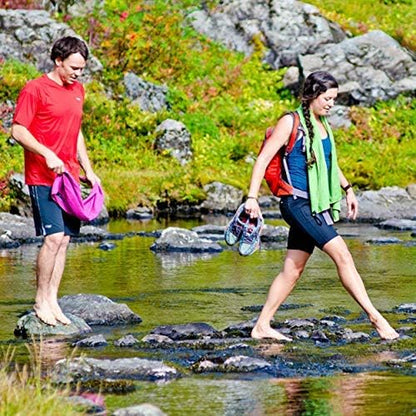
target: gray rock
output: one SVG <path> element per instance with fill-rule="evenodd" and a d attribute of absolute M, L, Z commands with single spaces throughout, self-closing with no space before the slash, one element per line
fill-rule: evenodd
<path fill-rule="evenodd" d="M 159 326 L 151 331 L 151 334 L 161 335 L 166 336 L 175 341 L 180 340 L 185 340 L 207 338 L 216 338 L 220 337 L 220 333 L 211 326 L 205 323 L 187 323 L 189 324 L 171 325 Z"/>
<path fill-rule="evenodd" d="M 207 194 L 207 199 L 201 204 L 201 208 L 208 211 L 213 212 L 235 212 L 241 203 L 243 196 L 243 191 L 240 190 L 230 185 L 227 185 L 220 182 L 213 182 L 204 186 L 204 190 Z"/>
<path fill-rule="evenodd" d="M 328 118 L 330 125 L 334 128 L 343 128 L 347 129 L 352 125 L 349 115 L 350 110 L 348 106 L 337 105 L 332 108 Z"/>
<path fill-rule="evenodd" d="M 191 136 L 185 125 L 181 122 L 171 119 L 165 119 L 156 129 L 156 133 L 155 148 L 161 152 L 167 152 L 176 159 L 183 165 L 184 165 L 190 161 L 192 157 L 191 140 Z"/>
<path fill-rule="evenodd" d="M 36 238 L 33 220 L 34 219 L 11 214 L 9 213 L 0 212 L 0 234 L 7 234 L 10 239 L 17 241 L 21 243 L 29 242 Z"/>
<path fill-rule="evenodd" d="M 400 313 L 404 312 L 405 313 L 416 313 L 416 303 L 405 303 L 407 304 L 402 304 L 393 309 L 396 311 Z"/>
<path fill-rule="evenodd" d="M 224 329 L 224 332 L 228 335 L 226 336 L 239 337 L 249 337 L 254 326 L 257 321 L 258 317 L 255 317 L 250 320 L 239 323 L 233 324 Z"/>
<path fill-rule="evenodd" d="M 317 331 L 313 331 L 310 338 L 316 343 L 320 344 L 318 343 L 324 344 L 329 342 L 329 340 L 327 336 L 324 331 L 318 330 Z"/>
<path fill-rule="evenodd" d="M 118 347 L 131 347 L 138 343 L 139 342 L 133 335 L 129 334 L 119 339 L 114 342 L 114 345 Z"/>
<path fill-rule="evenodd" d="M 129 209 L 126 213 L 126 219 L 143 220 L 148 220 L 152 218 L 153 218 L 153 213 L 151 209 L 146 207 L 137 207 L 133 209 Z"/>
<path fill-rule="evenodd" d="M 106 297 L 101 295 L 83 294 L 79 294 L 77 295 L 68 295 L 63 297 L 59 300 L 59 304 L 65 314 L 69 313 L 81 317 L 90 325 L 109 325 L 132 324 L 136 324 L 142 321 L 138 315 L 131 311 L 127 305 L 123 304 L 118 304 Z"/>
<path fill-rule="evenodd" d="M 117 380 L 136 380 L 159 381 L 169 380 L 179 376 L 178 371 L 174 368 L 167 365 L 160 361 L 150 360 L 138 358 L 124 358 L 112 360 L 108 359 L 80 358 L 68 359 L 61 360 L 56 363 L 52 377 L 55 382 L 62 383 L 70 383 L 85 382 L 94 380 L 98 381 L 106 379 L 106 381 Z"/>
<path fill-rule="evenodd" d="M 364 342 L 369 340 L 370 338 L 371 337 L 367 334 L 362 332 L 354 332 L 346 331 L 343 335 L 343 339 L 347 342 Z"/>
<path fill-rule="evenodd" d="M 196 232 L 199 235 L 205 236 L 206 235 L 218 235 L 222 237 L 223 237 L 226 227 L 226 226 L 219 225 L 205 224 L 207 225 L 197 226 L 192 228 L 192 231 Z"/>
<path fill-rule="evenodd" d="M 262 242 L 277 242 L 286 241 L 288 237 L 289 232 L 289 228 L 285 226 L 274 226 L 267 224 L 265 224 L 263 228 L 260 236 Z"/>
<path fill-rule="evenodd" d="M 0 58 L 5 59 L 9 59 L 13 58 L 25 63 L 33 64 L 40 72 L 48 72 L 53 68 L 53 64 L 49 57 L 51 44 L 55 40 L 63 36 L 77 36 L 75 32 L 67 25 L 56 21 L 50 17 L 49 13 L 43 10 L 16 10 L 0 9 Z M 95 56 L 90 56 L 89 61 L 83 76 L 83 80 L 89 80 L 94 73 L 102 71 L 102 65 Z"/>
<path fill-rule="evenodd" d="M 205 359 L 204 359 L 193 366 L 193 371 L 200 373 L 211 372 L 218 371 L 219 367 L 219 365 L 209 360 Z"/>
<path fill-rule="evenodd" d="M 267 209 L 274 208 L 279 209 L 279 203 L 280 199 L 273 195 L 263 195 L 258 198 L 258 202 L 260 207 L 263 209 Z"/>
<path fill-rule="evenodd" d="M 125 408 L 119 409 L 112 413 L 113 416 L 167 416 L 161 409 L 151 404 L 145 403 L 138 405 L 132 406 Z"/>
<path fill-rule="evenodd" d="M 229 372 L 240 372 L 244 373 L 249 372 L 266 371 L 270 371 L 274 368 L 270 363 L 263 359 L 256 358 L 245 356 L 239 355 L 241 356 L 234 356 L 229 358 L 224 362 L 223 367 L 224 371 Z"/>
<path fill-rule="evenodd" d="M 146 111 L 154 113 L 168 108 L 167 97 L 168 90 L 166 86 L 159 86 L 145 81 L 133 73 L 130 72 L 124 75 L 124 83 L 127 97 L 133 101 L 133 103 L 137 104 L 142 111 Z"/>
<path fill-rule="evenodd" d="M 395 237 L 376 237 L 374 238 L 373 238 L 366 240 L 367 243 L 375 245 L 381 245 L 394 244 L 398 244 L 402 242 L 401 240 Z"/>
<path fill-rule="evenodd" d="M 406 187 L 406 190 L 411 198 L 416 199 L 416 182 L 415 184 L 411 184 Z"/>
<path fill-rule="evenodd" d="M 71 324 L 67 325 L 59 324 L 55 326 L 48 325 L 39 320 L 34 312 L 30 312 L 19 319 L 14 332 L 15 335 L 25 338 L 32 336 L 38 336 L 61 335 L 71 336 L 91 332 L 91 329 L 87 323 L 81 318 L 66 312 L 66 316 L 71 320 Z"/>
<path fill-rule="evenodd" d="M 377 224 L 377 227 L 384 229 L 396 230 L 405 231 L 416 231 L 416 220 L 394 219 L 390 219 L 392 220 L 387 220 Z"/>
<path fill-rule="evenodd" d="M 299 328 L 307 329 L 314 328 L 315 326 L 314 322 L 310 322 L 312 321 L 308 319 L 298 319 L 294 318 L 296 319 L 289 319 L 284 321 L 285 325 L 292 329 Z"/>
<path fill-rule="evenodd" d="M 94 348 L 96 347 L 107 346 L 108 344 L 107 340 L 105 339 L 103 335 L 99 334 L 100 335 L 95 335 L 78 341 L 72 344 L 72 346 L 81 347 L 90 347 Z"/>
<path fill-rule="evenodd" d="M 222 247 L 218 244 L 199 237 L 197 233 L 186 229 L 170 227 L 164 230 L 163 230 L 161 235 L 152 245 L 150 249 L 156 252 L 179 252 L 202 253 L 213 253 L 223 251 Z"/>
<path fill-rule="evenodd" d="M 104 242 L 99 244 L 98 248 L 104 251 L 108 251 L 112 250 L 116 248 L 116 244 L 109 242 Z"/>
<path fill-rule="evenodd" d="M 310 333 L 304 330 L 299 330 L 294 333 L 294 336 L 299 339 L 309 339 L 310 337 Z"/>
<path fill-rule="evenodd" d="M 171 344 L 174 342 L 172 339 L 167 336 L 158 334 L 149 334 L 144 337 L 143 337 L 141 341 L 145 343 L 156 345 Z"/>
<path fill-rule="evenodd" d="M 104 416 L 106 415 L 106 411 L 105 406 L 102 399 L 98 399 L 99 403 L 92 399 L 82 396 L 74 395 L 66 398 L 65 400 L 76 406 L 77 408 L 81 407 L 86 414 L 93 414 L 99 416 L 101 415 Z M 89 392 L 88 396 L 92 396 L 94 394 Z M 100 398 L 99 394 L 94 396 Z"/>

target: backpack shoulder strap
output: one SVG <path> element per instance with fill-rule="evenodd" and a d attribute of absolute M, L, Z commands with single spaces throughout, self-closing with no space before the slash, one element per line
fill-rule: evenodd
<path fill-rule="evenodd" d="M 293 120 L 293 124 L 291 133 L 287 144 L 285 150 L 285 156 L 287 156 L 292 150 L 295 144 L 297 136 L 298 136 L 298 131 L 300 123 L 300 119 L 299 115 L 296 111 L 288 113 L 292 116 Z"/>

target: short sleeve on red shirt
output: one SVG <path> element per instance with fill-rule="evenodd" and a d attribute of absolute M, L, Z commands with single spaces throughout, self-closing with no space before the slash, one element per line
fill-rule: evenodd
<path fill-rule="evenodd" d="M 62 86 L 49 79 L 46 74 L 39 78 L 28 82 L 19 95 L 14 116 L 14 123 L 19 124 L 27 128 L 32 135 L 42 144 L 52 150 L 63 162 L 74 178 L 79 178 L 79 163 L 77 159 L 77 145 L 78 137 L 81 127 L 84 92 L 83 86 L 78 81 L 70 85 Z M 56 175 L 47 167 L 45 159 L 41 156 L 25 150 L 25 180 L 28 185 L 51 185 Z"/>

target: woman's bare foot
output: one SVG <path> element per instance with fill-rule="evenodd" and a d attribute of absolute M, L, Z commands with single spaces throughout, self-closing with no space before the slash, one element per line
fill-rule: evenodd
<path fill-rule="evenodd" d="M 370 321 L 378 333 L 380 337 L 381 338 L 385 340 L 392 340 L 398 338 L 400 336 L 382 315 L 380 315 L 380 316 L 374 319 L 370 318 Z"/>
<path fill-rule="evenodd" d="M 53 313 L 48 304 L 44 305 L 45 304 L 39 305 L 41 304 L 36 303 L 33 308 L 37 317 L 44 323 L 48 325 L 55 326 L 57 325 L 57 322 Z"/>
<path fill-rule="evenodd" d="M 269 338 L 278 340 L 287 341 L 289 342 L 293 340 L 292 339 L 288 337 L 285 336 L 279 332 L 275 330 L 270 327 L 266 328 L 258 328 L 257 325 L 252 329 L 251 336 L 254 339 L 265 339 Z"/>

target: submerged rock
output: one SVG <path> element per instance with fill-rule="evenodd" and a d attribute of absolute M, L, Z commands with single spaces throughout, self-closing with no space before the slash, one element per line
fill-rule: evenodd
<path fill-rule="evenodd" d="M 34 312 L 30 312 L 19 319 L 16 326 L 14 333 L 16 336 L 20 336 L 26 338 L 32 335 L 38 336 L 59 335 L 64 335 L 71 336 L 91 332 L 92 330 L 88 324 L 81 318 L 70 313 L 66 313 L 66 316 L 71 320 L 71 324 L 68 325 L 60 324 L 53 326 L 44 323 L 36 316 Z"/>
<path fill-rule="evenodd" d="M 180 340 L 199 339 L 207 337 L 212 338 L 217 338 L 221 336 L 221 334 L 211 326 L 205 323 L 188 323 L 188 324 L 160 326 L 152 330 L 151 334 L 167 336 L 172 340 Z"/>
<path fill-rule="evenodd" d="M 90 347 L 94 348 L 96 347 L 107 346 L 108 344 L 107 340 L 105 339 L 103 335 L 99 334 L 100 335 L 95 335 L 78 341 L 72 344 L 72 346 L 81 347 Z"/>
<path fill-rule="evenodd" d="M 70 383 L 85 382 L 93 380 L 101 380 L 105 379 L 108 382 L 112 380 L 137 380 L 158 381 L 169 380 L 179 376 L 178 371 L 174 368 L 167 365 L 160 361 L 137 358 L 106 359 L 84 358 L 78 358 L 67 360 L 61 360 L 56 363 L 52 378 L 55 382 L 62 383 Z"/>
<path fill-rule="evenodd" d="M 394 310 L 400 313 L 404 312 L 405 313 L 416 313 L 416 303 L 408 303 L 404 304 L 401 304 L 398 306 L 394 308 Z"/>
<path fill-rule="evenodd" d="M 265 371 L 269 371 L 273 370 L 273 366 L 267 361 L 263 359 L 256 358 L 245 356 L 240 355 L 238 356 L 230 357 L 224 362 L 223 366 L 223 370 L 227 372 L 250 372 Z"/>
<path fill-rule="evenodd" d="M 131 311 L 129 307 L 125 304 L 119 304 L 102 295 L 82 294 L 76 295 L 68 295 L 63 297 L 59 300 L 59 304 L 65 314 L 69 313 L 81 317 L 90 325 L 107 325 L 136 324 L 141 322 L 142 320 L 138 315 Z"/>
<path fill-rule="evenodd" d="M 114 342 L 114 345 L 118 347 L 129 347 L 133 346 L 139 342 L 133 335 L 129 334 L 119 339 Z"/>

